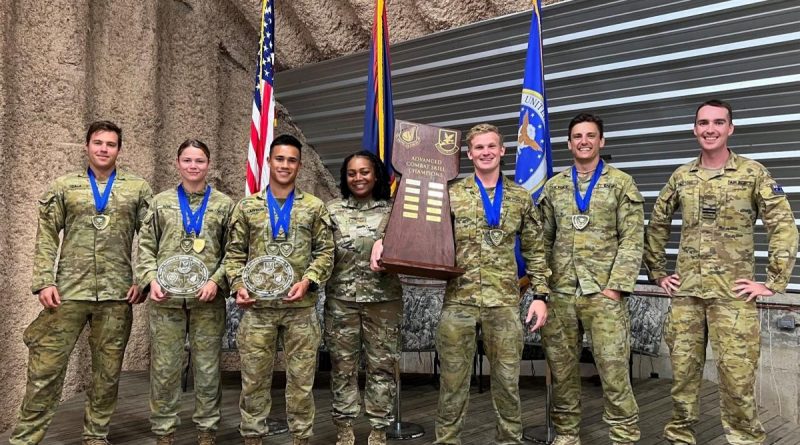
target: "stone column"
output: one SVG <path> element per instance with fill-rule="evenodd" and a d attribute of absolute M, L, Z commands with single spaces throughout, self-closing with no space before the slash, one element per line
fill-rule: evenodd
<path fill-rule="evenodd" d="M 24 389 L 27 351 L 22 341 L 22 332 L 42 308 L 30 292 L 33 242 L 36 230 L 37 198 L 52 179 L 83 165 L 83 141 L 86 122 L 87 44 L 89 8 L 89 0 L 55 0 L 44 2 L 21 0 L 9 0 L 2 3 L 2 44 L 4 105 L 2 123 L 4 130 L 0 179 L 4 200 L 0 223 L 2 230 L 2 259 L 0 263 L 2 294 L 0 305 L 3 321 L 0 325 L 0 348 L 4 375 L 21 378 L 0 378 L 0 430 L 14 423 Z M 79 374 L 72 372 L 67 377 L 65 393 L 73 393 L 83 385 Z"/>
<path fill-rule="evenodd" d="M 119 1 L 115 0 L 93 0 L 91 11 L 92 32 L 90 36 L 89 76 L 91 80 L 87 100 L 91 120 L 106 119 L 117 123 L 123 130 L 123 146 L 118 159 L 121 167 L 145 178 L 151 183 L 155 192 L 160 190 L 157 178 L 154 173 L 159 152 L 172 153 L 171 147 L 162 147 L 158 138 L 159 116 L 157 107 L 159 102 L 157 82 L 159 56 L 157 18 L 158 0 Z M 134 307 L 134 324 L 125 357 L 124 369 L 148 370 L 149 341 L 145 303 Z M 163 29 L 168 34 L 175 34 L 182 28 L 169 26 Z"/>

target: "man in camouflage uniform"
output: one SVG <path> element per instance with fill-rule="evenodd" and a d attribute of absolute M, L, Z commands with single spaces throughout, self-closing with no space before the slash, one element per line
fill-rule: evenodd
<path fill-rule="evenodd" d="M 326 281 L 331 274 L 334 250 L 330 216 L 321 200 L 295 188 L 295 181 L 301 165 L 301 143 L 293 136 L 283 135 L 273 140 L 268 159 L 269 169 L 269 189 L 242 199 L 235 208 L 231 221 L 224 265 L 238 305 L 246 308 L 237 332 L 237 343 L 241 360 L 242 390 L 240 401 L 241 422 L 240 431 L 247 445 L 260 445 L 267 431 L 266 420 L 271 408 L 270 390 L 274 363 L 278 342 L 281 336 L 286 362 L 286 405 L 289 428 L 295 445 L 306 444 L 311 436 L 315 409 L 312 391 L 315 373 L 317 352 L 322 337 L 315 309 L 318 283 Z M 272 298 L 261 298 L 246 288 L 243 273 L 249 261 L 256 265 L 262 256 L 270 256 L 271 260 L 262 266 L 288 264 L 281 277 L 290 276 L 291 283 Z M 269 192 L 279 201 L 286 200 L 293 190 L 294 199 L 288 231 L 273 236 L 267 202 Z"/>
<path fill-rule="evenodd" d="M 174 187 L 154 196 L 143 222 L 139 242 L 139 258 L 137 273 L 143 293 L 150 294 L 148 309 L 151 349 L 150 372 L 150 415 L 151 429 L 159 437 L 157 445 L 172 445 L 180 419 L 178 414 L 181 396 L 180 382 L 184 359 L 184 345 L 188 326 L 194 381 L 195 405 L 193 420 L 198 428 L 198 445 L 213 445 L 221 416 L 220 360 L 226 313 L 225 297 L 229 292 L 222 259 L 227 238 L 227 230 L 234 203 L 227 195 L 215 189 L 210 192 L 204 215 L 200 234 L 193 238 L 187 235 L 178 195 Z M 157 279 L 160 265 L 178 255 L 190 255 L 201 261 L 209 272 L 208 280 L 197 292 L 186 295 L 175 294 L 163 288 Z M 203 176 L 193 184 L 184 178 L 182 183 L 191 209 L 198 209 L 204 200 L 207 184 Z M 199 141 L 187 140 L 182 147 L 194 147 L 201 159 L 205 156 L 204 173 L 208 170 L 208 148 Z M 178 157 L 178 168 L 195 160 L 183 151 Z M 187 248 L 186 241 L 201 239 L 202 249 Z"/>
<path fill-rule="evenodd" d="M 554 445 L 580 445 L 579 432 L 581 414 L 580 399 L 581 387 L 579 363 L 584 331 L 588 331 L 595 361 L 602 384 L 605 404 L 603 418 L 610 428 L 609 434 L 612 444 L 631 444 L 639 440 L 638 409 L 629 378 L 630 336 L 630 314 L 624 297 L 633 291 L 640 266 L 643 246 L 643 199 L 631 176 L 609 165 L 601 163 L 600 151 L 604 146 L 603 121 L 593 114 L 581 113 L 570 121 L 568 132 L 568 146 L 574 157 L 574 167 L 563 171 L 548 181 L 540 198 L 540 207 L 543 213 L 545 246 L 549 266 L 553 273 L 549 280 L 550 294 L 548 322 L 542 329 L 542 340 L 553 381 L 552 419 L 557 433 Z M 581 195 L 590 197 L 588 208 L 582 213 L 576 202 L 574 182 L 576 178 Z"/>
<path fill-rule="evenodd" d="M 537 319 L 534 330 L 545 322 L 547 309 L 544 301 L 548 290 L 546 282 L 549 272 L 545 264 L 541 217 L 528 192 L 501 175 L 500 161 L 504 151 L 501 134 L 495 125 L 479 124 L 467 133 L 468 156 L 476 172 L 449 187 L 451 210 L 454 217 L 456 265 L 466 270 L 465 274 L 448 282 L 435 342 L 441 359 L 440 391 L 436 419 L 436 444 L 460 444 L 460 435 L 467 409 L 472 365 L 476 349 L 476 325 L 480 325 L 485 350 L 491 366 L 491 389 L 496 418 L 496 445 L 522 444 L 521 408 L 519 394 L 519 364 L 523 347 L 523 327 L 520 321 L 518 303 L 520 297 L 514 248 L 515 235 L 519 234 L 529 277 L 538 299 L 532 303 Z M 503 193 L 500 227 L 490 227 L 487 222 L 476 178 L 480 179 L 487 193 L 493 198 L 498 181 L 502 181 Z"/>
<path fill-rule="evenodd" d="M 32 445 L 42 441 L 60 399 L 69 358 L 83 327 L 89 322 L 89 341 L 92 358 L 91 382 L 88 388 L 84 419 L 83 445 L 107 444 L 110 418 L 116 406 L 119 376 L 132 322 L 131 304 L 141 302 L 141 295 L 133 280 L 131 257 L 133 238 L 146 211 L 152 190 L 143 179 L 116 168 L 116 160 L 122 144 L 121 129 L 111 122 L 97 121 L 89 126 L 86 136 L 88 169 L 57 178 L 40 198 L 32 290 L 44 308 L 24 332 L 24 340 L 29 350 L 27 385 L 17 424 L 10 437 L 11 445 Z M 99 190 L 112 186 L 106 208 L 100 213 L 96 208 L 89 172 L 96 180 Z M 113 184 L 109 180 L 115 172 Z"/>
<path fill-rule="evenodd" d="M 792 211 L 783 190 L 760 163 L 738 155 L 729 150 L 727 140 L 734 130 L 731 105 L 712 99 L 697 108 L 693 130 L 702 151 L 697 159 L 678 168 L 672 175 L 658 197 L 646 232 L 644 260 L 650 275 L 673 299 L 665 328 L 665 335 L 670 351 L 674 378 L 672 388 L 673 414 L 664 431 L 665 438 L 674 444 L 696 444 L 693 428 L 699 417 L 699 391 L 705 362 L 706 344 L 709 339 L 716 355 L 720 392 L 721 418 L 728 443 L 736 445 L 765 443 L 766 434 L 758 418 L 754 393 L 755 377 L 760 351 L 760 327 L 756 298 L 770 296 L 785 290 L 794 264 L 797 251 L 798 233 Z M 766 283 L 754 282 L 754 226 L 760 217 L 769 235 L 769 261 Z M 673 213 L 679 208 L 682 214 L 681 236 L 675 273 L 668 275 L 665 248 L 669 239 Z"/>
<path fill-rule="evenodd" d="M 400 331 L 403 315 L 402 289 L 397 275 L 370 271 L 370 254 L 375 241 L 382 238 L 391 209 L 391 202 L 385 199 L 375 199 L 373 194 L 366 198 L 358 200 L 344 183 L 341 190 L 346 198 L 330 201 L 327 206 L 333 221 L 336 247 L 333 273 L 326 285 L 325 318 L 326 344 L 330 352 L 332 364 L 331 376 L 332 416 L 338 431 L 337 445 L 353 445 L 355 441 L 352 424 L 359 414 L 361 404 L 358 387 L 358 372 L 361 360 L 362 344 L 367 368 L 367 379 L 364 398 L 366 415 L 372 428 L 368 441 L 369 445 L 386 443 L 386 429 L 394 420 L 392 412 L 397 390 L 395 374 L 401 351 Z M 385 182 L 384 189 L 388 195 L 388 175 L 384 172 L 381 176 L 372 170 L 372 177 Z M 357 157 L 356 160 L 369 158 Z"/>

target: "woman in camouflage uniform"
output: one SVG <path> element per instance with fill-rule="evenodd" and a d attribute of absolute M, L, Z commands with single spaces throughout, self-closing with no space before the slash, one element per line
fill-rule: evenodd
<path fill-rule="evenodd" d="M 206 183 L 210 160 L 210 151 L 203 142 L 189 139 L 179 146 L 176 166 L 182 180 L 177 189 L 171 188 L 155 196 L 144 219 L 139 242 L 139 262 L 137 270 L 141 288 L 150 294 L 148 309 L 151 344 L 150 387 L 151 429 L 158 436 L 157 445 L 172 445 L 179 422 L 180 380 L 183 364 L 185 336 L 188 328 L 192 356 L 195 397 L 194 421 L 198 430 L 198 445 L 213 445 L 220 418 L 220 368 L 221 340 L 225 325 L 227 283 L 222 261 L 227 235 L 227 227 L 234 204 L 229 197 Z"/>
<path fill-rule="evenodd" d="M 368 441 L 369 445 L 386 444 L 386 429 L 392 421 L 392 408 L 396 392 L 395 370 L 400 354 L 400 328 L 403 310 L 402 291 L 398 277 L 393 274 L 371 271 L 369 266 L 371 249 L 375 241 L 382 238 L 391 208 L 389 175 L 383 163 L 372 153 L 363 151 L 347 156 L 342 166 L 340 186 L 342 197 L 327 204 L 334 223 L 335 257 L 333 274 L 326 286 L 325 321 L 325 338 L 331 357 L 332 418 L 338 429 L 337 445 L 353 445 L 355 441 L 352 423 L 359 413 L 358 374 L 362 344 L 365 355 L 366 367 L 365 410 L 372 428 Z"/>

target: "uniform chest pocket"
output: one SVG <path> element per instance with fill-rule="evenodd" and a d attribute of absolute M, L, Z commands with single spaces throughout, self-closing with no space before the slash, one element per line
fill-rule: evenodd
<path fill-rule="evenodd" d="M 730 180 L 725 190 L 725 199 L 723 203 L 723 210 L 722 214 L 725 220 L 726 225 L 729 223 L 735 226 L 755 220 L 756 214 L 756 210 L 753 199 L 753 192 L 755 185 L 753 181 Z"/>
<path fill-rule="evenodd" d="M 614 184 L 598 184 L 593 191 L 590 203 L 590 208 L 592 215 L 592 223 L 605 225 L 612 227 L 616 227 L 617 195 L 617 190 Z"/>
<path fill-rule="evenodd" d="M 203 232 L 209 234 L 214 233 L 213 237 L 221 237 L 222 233 L 226 230 L 227 221 L 227 211 L 215 209 L 211 209 L 206 212 L 203 223 Z"/>
<path fill-rule="evenodd" d="M 88 186 L 71 188 L 66 191 L 64 195 L 64 199 L 68 215 L 69 214 L 93 214 L 96 212 L 94 198 L 92 191 Z"/>
<path fill-rule="evenodd" d="M 521 211 L 523 204 L 516 201 L 504 202 L 501 214 L 501 227 L 505 234 L 515 234 L 520 231 L 520 228 L 522 221 Z"/>
<path fill-rule="evenodd" d="M 477 215 L 478 211 L 482 212 L 482 206 L 475 207 L 467 200 L 451 196 L 451 206 L 454 211 L 453 221 L 454 229 L 454 235 L 456 240 L 467 240 L 472 238 L 474 234 Z M 483 217 L 482 213 L 479 215 Z"/>
<path fill-rule="evenodd" d="M 697 225 L 699 221 L 700 205 L 698 193 L 699 181 L 696 180 L 678 181 L 676 188 L 679 197 L 681 216 L 684 224 L 691 225 Z"/>

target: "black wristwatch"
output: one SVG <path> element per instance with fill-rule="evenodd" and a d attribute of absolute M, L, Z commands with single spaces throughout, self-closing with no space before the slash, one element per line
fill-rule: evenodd
<path fill-rule="evenodd" d="M 308 290 L 314 292 L 318 290 L 319 286 L 316 282 L 310 279 L 308 279 L 309 281 L 309 285 Z"/>
<path fill-rule="evenodd" d="M 533 296 L 533 301 L 542 301 L 546 303 L 549 301 L 549 295 L 547 294 L 534 293 Z"/>

